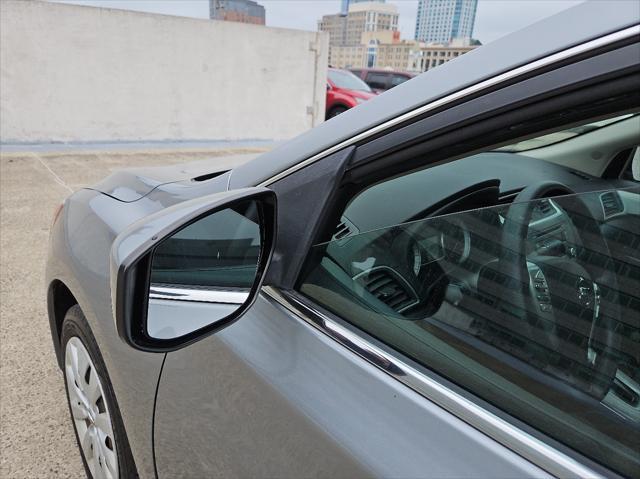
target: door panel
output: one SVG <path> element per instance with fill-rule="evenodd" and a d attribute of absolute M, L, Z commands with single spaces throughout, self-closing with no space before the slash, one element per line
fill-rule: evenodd
<path fill-rule="evenodd" d="M 188 476 L 195 477 L 354 477 L 377 476 L 416 477 L 547 477 L 545 473 L 395 380 L 261 295 L 250 311 L 239 321 L 213 336 L 182 350 L 168 354 L 159 388 L 155 422 L 156 460 L 160 477 Z"/>

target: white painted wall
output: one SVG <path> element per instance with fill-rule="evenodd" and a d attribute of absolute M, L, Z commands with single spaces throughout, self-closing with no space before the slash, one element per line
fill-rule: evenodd
<path fill-rule="evenodd" d="M 195 140 L 286 139 L 310 128 L 324 119 L 328 40 L 326 34 L 233 23 L 59 4 L 30 0 L 0 0 L 0 141 L 5 143 L 67 141 Z"/>

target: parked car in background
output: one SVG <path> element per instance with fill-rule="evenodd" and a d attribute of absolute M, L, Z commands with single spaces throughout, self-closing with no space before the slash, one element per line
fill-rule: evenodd
<path fill-rule="evenodd" d="M 359 69 L 350 69 L 350 71 L 363 80 L 375 92 L 379 93 L 385 91 L 409 80 L 417 75 L 417 73 L 403 71 L 399 71 L 383 69 L 365 68 Z"/>
<path fill-rule="evenodd" d="M 375 94 L 367 84 L 348 70 L 329 68 L 328 70 L 326 104 L 326 119 L 332 118 L 349 109 L 374 97 Z"/>
<path fill-rule="evenodd" d="M 47 303 L 54 349 L 63 375 L 77 442 L 90 477 L 402 477 L 527 478 L 640 476 L 640 91 L 640 18 L 635 2 L 586 2 L 430 71 L 230 171 L 211 160 L 198 164 L 198 174 L 183 165 L 121 171 L 68 197 L 52 222 L 46 277 Z M 332 68 L 328 75 L 334 95 L 343 90 L 364 101 L 373 96 L 355 76 Z"/>

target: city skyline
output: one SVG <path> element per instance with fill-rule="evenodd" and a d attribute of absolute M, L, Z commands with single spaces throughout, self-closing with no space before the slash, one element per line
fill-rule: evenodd
<path fill-rule="evenodd" d="M 474 36 L 485 44 L 580 3 L 585 0 L 557 0 L 553 1 L 521 0 L 516 1 L 504 0 L 479 0 L 477 11 Z M 272 27 L 289 28 L 313 31 L 317 30 L 317 22 L 324 15 L 340 12 L 341 0 L 258 0 L 259 4 L 266 8 L 266 25 Z M 198 18 L 209 18 L 209 0 L 48 0 L 64 3 L 139 11 Z M 418 0 L 387 0 L 387 3 L 396 4 L 400 16 L 399 27 L 403 38 L 410 39 L 414 37 Z"/>

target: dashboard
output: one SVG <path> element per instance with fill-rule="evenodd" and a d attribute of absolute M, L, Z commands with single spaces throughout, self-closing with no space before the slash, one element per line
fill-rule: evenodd
<path fill-rule="evenodd" d="M 531 181 L 540 178 L 566 184 L 579 193 L 595 220 L 604 225 L 610 219 L 632 215 L 637 226 L 640 219 L 640 211 L 632 211 L 637 195 L 626 199 L 627 192 L 615 188 L 623 185 L 588 176 L 561 166 L 521 155 L 491 152 L 424 170 L 385 182 L 364 191 L 348 205 L 327 249 L 327 255 L 357 283 L 363 287 L 363 295 L 381 312 L 416 319 L 433 314 L 445 299 L 455 303 L 462 294 L 476 291 L 481 271 L 489 265 L 495 264 L 503 253 L 501 243 L 507 211 L 519 192 Z M 572 219 L 560 206 L 566 200 L 538 199 L 532 207 L 526 242 L 527 261 L 535 265 L 539 258 L 549 257 L 573 259 L 577 256 L 582 245 L 580 235 Z M 466 193 L 464 206 L 459 205 L 459 190 Z M 458 169 L 466 174 L 457 176 Z M 458 206 L 447 209 L 447 205 Z"/>

